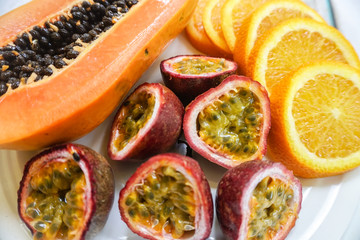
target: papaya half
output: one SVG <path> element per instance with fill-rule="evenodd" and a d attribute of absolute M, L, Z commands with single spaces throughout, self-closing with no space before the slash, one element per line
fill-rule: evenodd
<path fill-rule="evenodd" d="M 87 1 L 69 0 L 34 0 L 0 17 L 0 149 L 33 150 L 59 143 L 74 140 L 88 133 L 105 120 L 123 99 L 134 84 L 165 48 L 169 42 L 184 29 L 197 3 L 193 0 L 170 0 L 164 1 L 156 0 L 91 0 Z"/>

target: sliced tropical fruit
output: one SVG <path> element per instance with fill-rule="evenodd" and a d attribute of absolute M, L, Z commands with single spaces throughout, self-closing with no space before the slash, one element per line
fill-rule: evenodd
<path fill-rule="evenodd" d="M 118 204 L 122 219 L 133 232 L 146 239 L 153 240 L 207 240 L 211 232 L 213 220 L 213 203 L 211 195 L 211 189 L 203 171 L 197 161 L 192 158 L 173 153 L 164 153 L 152 157 L 140 166 L 132 176 L 128 180 L 120 192 Z"/>
<path fill-rule="evenodd" d="M 260 6 L 268 0 L 226 0 L 221 10 L 221 25 L 223 32 L 225 40 L 231 51 L 233 51 L 235 45 L 236 37 L 243 22 L 256 8 Z"/>
<path fill-rule="evenodd" d="M 221 49 L 227 53 L 231 54 L 231 51 L 228 46 L 225 40 L 222 29 L 221 22 L 221 9 L 224 4 L 226 0 L 208 0 L 204 8 L 204 11 L 202 17 L 204 28 L 207 34 L 213 43 Z"/>
<path fill-rule="evenodd" d="M 273 27 L 286 20 L 294 18 L 311 18 L 320 22 L 325 22 L 321 16 L 314 10 L 302 2 L 291 0 L 272 0 L 265 3 L 258 8 L 246 19 L 244 21 L 239 30 L 233 53 L 234 59 L 239 65 L 243 73 L 246 72 L 246 66 L 248 58 L 256 40 Z"/>
<path fill-rule="evenodd" d="M 360 61 L 353 47 L 338 30 L 324 23 L 321 23 L 309 18 L 297 18 L 285 21 L 263 35 L 256 42 L 248 60 L 247 75 L 260 83 L 267 88 L 271 98 L 273 90 L 286 79 L 287 75 L 301 66 L 307 64 L 321 60 L 327 60 L 345 63 L 360 69 Z"/>
<path fill-rule="evenodd" d="M 163 60 L 160 65 L 160 69 L 163 80 L 166 86 L 176 94 L 185 106 L 202 93 L 218 85 L 226 78 L 231 75 L 236 74 L 237 69 L 237 65 L 235 62 L 222 58 L 197 55 L 179 55 Z"/>
<path fill-rule="evenodd" d="M 268 155 L 271 160 L 280 161 L 293 171 L 296 176 L 311 178 L 336 175 L 350 170 L 360 165 L 360 127 L 359 123 L 360 115 L 360 71 L 346 64 L 335 62 L 326 62 L 322 61 L 300 68 L 287 78 L 287 83 L 278 86 L 273 92 L 274 97 L 271 103 L 272 117 L 272 129 L 269 136 L 269 148 Z"/>
<path fill-rule="evenodd" d="M 267 161 L 258 161 L 254 160 L 243 163 L 228 170 L 221 179 L 218 185 L 216 197 L 216 215 L 221 229 L 226 238 L 230 240 L 284 240 L 294 226 L 301 208 L 302 196 L 302 188 L 301 183 L 283 164 Z"/>
<path fill-rule="evenodd" d="M 186 107 L 183 122 L 184 137 L 191 148 L 205 158 L 219 165 L 229 169 L 247 161 L 256 160 L 260 160 L 266 152 L 267 143 L 267 137 L 271 126 L 270 117 L 270 102 L 265 88 L 255 81 L 247 77 L 236 75 L 231 75 L 224 80 L 216 87 L 210 89 L 197 97 Z"/>
<path fill-rule="evenodd" d="M 205 6 L 208 0 L 199 0 L 196 8 L 186 28 L 186 33 L 189 40 L 194 47 L 198 50 L 210 56 L 218 56 L 225 57 L 229 55 L 229 54 L 225 52 L 215 45 L 210 39 L 206 33 L 204 27 L 202 18 Z"/>

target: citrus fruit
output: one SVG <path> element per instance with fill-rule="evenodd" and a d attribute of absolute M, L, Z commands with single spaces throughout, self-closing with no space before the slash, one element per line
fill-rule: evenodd
<path fill-rule="evenodd" d="M 233 51 L 235 45 L 236 37 L 243 22 L 255 9 L 268 0 L 226 0 L 221 10 L 221 25 L 224 37 L 228 46 L 231 51 Z"/>
<path fill-rule="evenodd" d="M 225 52 L 229 54 L 231 54 L 231 52 L 225 40 L 222 29 L 221 22 L 221 9 L 226 0 L 208 0 L 204 8 L 203 16 L 202 17 L 204 28 L 207 34 L 213 43 Z"/>
<path fill-rule="evenodd" d="M 325 22 L 319 14 L 307 5 L 299 1 L 289 0 L 273 0 L 265 3 L 255 10 L 243 23 L 240 28 L 233 53 L 235 61 L 241 66 L 242 72 L 246 72 L 246 65 L 248 57 L 258 37 L 260 37 L 267 31 L 285 20 L 293 18 L 311 18 L 321 22 Z"/>
<path fill-rule="evenodd" d="M 301 208 L 302 194 L 301 182 L 282 164 L 268 161 L 257 161 L 253 160 L 239 165 L 227 171 L 218 184 L 216 199 L 216 212 L 220 227 L 227 239 L 236 240 L 244 239 L 253 240 L 267 239 L 280 240 L 284 240 L 292 228 L 293 228 L 299 212 Z"/>
<path fill-rule="evenodd" d="M 285 21 L 270 30 L 262 36 L 256 42 L 248 60 L 247 75 L 264 85 L 268 91 L 271 99 L 272 92 L 281 82 L 285 80 L 287 75 L 292 71 L 305 64 L 322 60 L 327 60 L 345 63 L 360 69 L 360 61 L 353 47 L 338 30 L 326 24 L 307 18 L 297 18 Z"/>
<path fill-rule="evenodd" d="M 142 237 L 152 240 L 172 240 L 176 239 L 187 240 L 203 240 L 207 239 L 211 231 L 213 221 L 213 203 L 209 184 L 198 162 L 191 158 L 173 153 L 167 153 L 154 156 L 140 166 L 127 182 L 125 186 L 120 192 L 118 204 L 122 218 L 132 231 Z"/>
<path fill-rule="evenodd" d="M 216 87 L 209 90 L 200 95 L 186 107 L 183 123 L 184 136 L 191 148 L 210 161 L 226 168 L 230 168 L 238 165 L 246 161 L 262 159 L 266 151 L 266 146 L 267 136 L 270 129 L 270 104 L 266 90 L 257 82 L 243 76 L 233 75 L 227 78 Z"/>
<path fill-rule="evenodd" d="M 202 18 L 203 14 L 204 8 L 208 0 L 199 0 L 196 8 L 185 30 L 186 30 L 187 37 L 193 46 L 198 50 L 210 56 L 216 56 L 225 57 L 230 55 L 225 52 L 215 45 L 210 39 L 205 31 Z"/>
<path fill-rule="evenodd" d="M 334 175 L 342 173 L 360 165 L 360 126 L 358 122 L 360 118 L 360 71 L 346 64 L 334 62 L 326 62 L 322 61 L 305 66 L 299 69 L 286 79 L 288 83 L 280 85 L 273 93 L 276 98 L 271 102 L 272 118 L 272 130 L 269 136 L 269 159 L 282 162 L 297 175 L 303 177 L 321 177 Z"/>

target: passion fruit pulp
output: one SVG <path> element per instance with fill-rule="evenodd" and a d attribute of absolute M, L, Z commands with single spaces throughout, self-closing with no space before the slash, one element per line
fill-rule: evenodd
<path fill-rule="evenodd" d="M 184 134 L 187 141 L 194 150 L 207 159 L 226 168 L 231 168 L 243 162 L 262 158 L 266 151 L 266 141 L 268 133 L 270 129 L 270 108 L 269 99 L 266 90 L 258 83 L 246 77 L 236 75 L 232 75 L 224 80 L 220 85 L 207 91 L 199 96 L 186 107 L 183 123 Z"/>
<path fill-rule="evenodd" d="M 132 231 L 142 237 L 149 239 L 178 239 L 199 240 L 206 239 L 209 235 L 211 231 L 213 216 L 213 205 L 209 185 L 202 170 L 197 162 L 191 158 L 173 153 L 165 153 L 152 157 L 146 162 L 142 164 L 126 183 L 125 187 L 121 190 L 119 200 L 119 207 L 122 218 Z"/>
<path fill-rule="evenodd" d="M 238 240 L 242 239 L 257 240 L 266 240 L 270 239 L 274 240 L 285 239 L 289 232 L 294 226 L 301 208 L 302 194 L 302 189 L 300 181 L 294 177 L 293 173 L 285 168 L 281 163 L 276 163 L 268 161 L 259 161 L 253 160 L 241 164 L 227 171 L 220 181 L 218 186 L 216 198 L 216 207 L 217 217 L 221 228 L 227 239 Z"/>
<path fill-rule="evenodd" d="M 227 77 L 236 73 L 237 69 L 237 65 L 235 62 L 222 58 L 213 57 L 198 55 L 180 55 L 161 61 L 160 68 L 164 83 L 168 87 L 177 95 L 184 104 L 187 104 L 197 96 L 209 89 L 217 86 Z"/>
<path fill-rule="evenodd" d="M 89 148 L 78 144 L 67 144 L 53 147 L 42 152 L 35 156 L 25 165 L 24 174 L 18 192 L 18 209 L 20 217 L 25 223 L 32 233 L 35 239 L 84 239 L 92 236 L 102 229 L 108 217 L 114 198 L 114 178 L 112 170 L 106 159 L 102 156 Z"/>
<path fill-rule="evenodd" d="M 108 148 L 108 154 L 113 160 L 136 159 L 145 158 L 169 150 L 176 142 L 181 132 L 182 120 L 184 112 L 184 108 L 181 102 L 171 90 L 159 83 L 144 83 L 137 88 L 123 103 L 115 116 L 111 132 Z"/>

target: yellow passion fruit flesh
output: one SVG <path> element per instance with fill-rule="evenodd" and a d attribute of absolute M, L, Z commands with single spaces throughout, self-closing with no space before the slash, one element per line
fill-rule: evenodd
<path fill-rule="evenodd" d="M 234 62 L 224 58 L 220 58 L 197 55 L 180 55 L 162 61 L 160 67 L 161 72 L 165 85 L 171 89 L 179 98 L 186 105 L 197 96 L 211 88 L 215 87 L 221 83 L 226 77 L 236 73 L 237 69 L 237 64 Z"/>
<path fill-rule="evenodd" d="M 85 218 L 86 194 L 86 180 L 84 174 L 78 165 L 72 160 L 67 160 L 59 159 L 49 163 L 38 172 L 31 177 L 29 191 L 29 195 L 26 200 L 27 205 L 26 210 L 26 215 L 31 219 L 30 223 L 36 231 L 34 235 L 34 239 L 49 239 L 56 238 L 65 239 L 73 239 L 79 229 L 84 223 Z"/>
<path fill-rule="evenodd" d="M 158 232 L 164 231 L 169 234 L 171 234 L 173 238 L 178 239 L 187 234 L 192 234 L 195 228 L 194 225 L 195 213 L 194 192 L 189 182 L 183 174 L 171 167 L 165 166 L 167 167 L 160 167 L 151 172 L 145 179 L 137 184 L 133 191 L 128 194 L 125 201 L 127 208 L 126 210 L 133 221 L 137 222 L 148 227 L 152 228 Z"/>
<path fill-rule="evenodd" d="M 35 156 L 25 165 L 24 174 L 18 192 L 18 209 L 21 218 L 32 232 L 34 239 L 84 239 L 97 233 L 104 226 L 112 205 L 114 196 L 114 180 L 112 170 L 106 159 L 94 151 L 84 146 L 76 144 L 66 144 L 57 146 L 47 149 Z"/>
<path fill-rule="evenodd" d="M 108 146 L 108 153 L 111 159 L 116 160 L 143 159 L 168 150 L 174 145 L 181 132 L 182 120 L 184 112 L 184 108 L 181 102 L 173 92 L 165 86 L 159 83 L 143 83 L 135 89 L 123 103 L 120 107 L 114 119 Z"/>
<path fill-rule="evenodd" d="M 216 211 L 220 227 L 227 239 L 238 240 L 242 239 L 257 240 L 284 240 L 294 225 L 301 208 L 302 196 L 302 189 L 301 182 L 285 166 L 280 163 L 271 162 L 266 160 L 251 160 L 243 163 L 228 170 L 221 179 L 218 185 L 216 197 Z"/>
<path fill-rule="evenodd" d="M 197 162 L 192 158 L 173 153 L 165 153 L 154 156 L 140 166 L 127 182 L 124 188 L 121 190 L 119 200 L 119 207 L 122 218 L 131 230 L 135 233 L 146 239 L 160 240 L 180 239 L 195 240 L 204 240 L 210 235 L 213 216 L 213 204 L 209 185 L 202 170 Z"/>
<path fill-rule="evenodd" d="M 291 207 L 294 193 L 292 189 L 287 184 L 276 178 L 266 177 L 256 186 L 250 201 L 250 214 L 248 235 L 247 239 L 259 240 L 264 239 L 272 239 L 278 232 L 282 225 L 284 225 L 291 215 L 297 215 Z"/>
<path fill-rule="evenodd" d="M 144 91 L 139 93 L 135 98 L 125 101 L 122 108 L 120 113 L 121 117 L 117 127 L 118 129 L 118 138 L 116 139 L 115 146 L 120 150 L 124 148 L 129 141 L 131 139 L 136 136 L 140 129 L 143 128 L 146 123 L 151 117 L 154 109 L 155 101 L 155 97 L 152 95 Z"/>
<path fill-rule="evenodd" d="M 187 141 L 194 150 L 207 159 L 226 168 L 231 168 L 243 162 L 262 158 L 266 151 L 266 141 L 268 133 L 270 129 L 270 105 L 268 96 L 266 90 L 259 83 L 243 76 L 233 75 L 228 77 L 218 86 L 207 91 L 200 95 L 186 107 L 183 124 L 184 134 Z"/>
<path fill-rule="evenodd" d="M 223 58 L 194 58 L 186 57 L 178 61 L 173 64 L 173 68 L 175 72 L 182 74 L 194 75 L 198 75 L 212 73 L 225 71 L 223 70 L 226 69 L 225 63 L 225 59 Z"/>
<path fill-rule="evenodd" d="M 246 88 L 236 88 L 235 89 L 219 97 L 218 101 L 215 101 L 201 111 L 197 118 L 198 133 L 201 139 L 211 147 L 231 156 L 234 160 L 247 158 L 254 154 L 258 149 L 260 138 L 261 124 L 263 120 L 260 104 L 258 97 Z"/>

